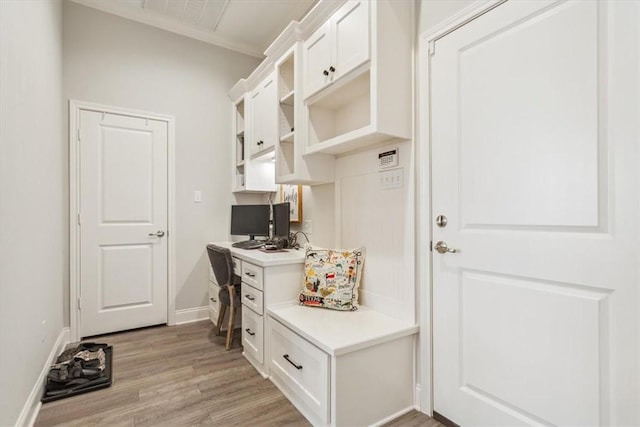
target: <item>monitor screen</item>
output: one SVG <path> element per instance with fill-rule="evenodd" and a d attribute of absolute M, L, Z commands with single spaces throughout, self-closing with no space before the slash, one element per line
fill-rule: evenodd
<path fill-rule="evenodd" d="M 290 203 L 289 202 L 285 203 L 275 204 L 274 203 L 273 208 L 274 236 L 276 236 L 288 238 L 290 231 Z"/>
<path fill-rule="evenodd" d="M 231 216 L 231 235 L 261 236 L 269 236 L 270 205 L 232 205 Z"/>

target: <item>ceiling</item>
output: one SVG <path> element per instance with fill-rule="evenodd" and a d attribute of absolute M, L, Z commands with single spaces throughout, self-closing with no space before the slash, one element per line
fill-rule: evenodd
<path fill-rule="evenodd" d="M 292 20 L 300 21 L 318 0 L 71 0 L 77 3 L 193 38 L 219 46 L 261 58 L 265 50 Z"/>

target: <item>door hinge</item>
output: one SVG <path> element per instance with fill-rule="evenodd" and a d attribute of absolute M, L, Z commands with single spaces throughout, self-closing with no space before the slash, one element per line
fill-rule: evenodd
<path fill-rule="evenodd" d="M 78 310 L 81 310 L 81 299 L 82 298 L 78 297 L 77 302 L 77 306 Z"/>
<path fill-rule="evenodd" d="M 80 128 L 77 128 L 77 140 L 80 141 L 81 139 L 81 133 Z"/>
<path fill-rule="evenodd" d="M 435 41 L 432 41 L 428 43 L 428 52 L 430 56 L 431 56 L 435 55 Z"/>
<path fill-rule="evenodd" d="M 433 250 L 433 241 L 430 241 L 429 248 L 430 252 L 434 251 Z"/>
<path fill-rule="evenodd" d="M 81 217 L 80 213 L 77 213 L 77 224 L 80 225 L 81 225 Z"/>

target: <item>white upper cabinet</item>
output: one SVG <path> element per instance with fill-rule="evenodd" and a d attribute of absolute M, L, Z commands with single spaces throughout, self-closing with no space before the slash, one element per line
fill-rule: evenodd
<path fill-rule="evenodd" d="M 276 109 L 277 104 L 276 97 L 276 86 L 273 72 L 268 77 L 263 80 L 251 94 L 250 99 L 251 106 L 249 139 L 247 142 L 249 146 L 251 156 L 261 155 L 274 149 L 277 137 L 276 120 L 277 120 Z"/>
<path fill-rule="evenodd" d="M 409 139 L 412 135 L 412 79 L 413 34 L 412 30 L 413 2 L 390 0 L 363 1 L 349 0 L 333 13 L 323 25 L 305 39 L 303 53 L 304 73 L 304 105 L 306 116 L 304 134 L 306 146 L 303 155 L 322 154 L 339 154 L 369 146 L 390 139 Z M 328 50 L 330 61 L 326 60 Z"/>
<path fill-rule="evenodd" d="M 232 88 L 230 98 L 235 101 L 239 96 L 239 90 L 244 88 L 246 133 L 236 132 L 236 150 L 246 155 L 236 162 L 236 181 L 245 185 L 241 191 L 272 191 L 276 183 L 315 185 L 334 181 L 335 156 L 392 139 L 408 139 L 412 137 L 413 110 L 412 104 L 413 84 L 413 29 L 414 2 L 403 0 L 342 0 L 319 2 L 301 22 L 292 22 L 265 51 L 266 58 L 248 78 Z"/>
<path fill-rule="evenodd" d="M 370 28 L 369 1 L 358 0 L 348 2 L 304 42 L 304 95 L 305 99 L 322 89 L 370 59 Z"/>
<path fill-rule="evenodd" d="M 268 155 L 257 155 L 253 156 L 248 145 L 256 131 L 256 125 L 260 128 L 262 119 L 258 117 L 258 122 L 254 122 L 252 103 L 256 99 L 251 97 L 256 93 L 248 91 L 246 80 L 243 79 L 232 88 L 228 96 L 233 100 L 232 109 L 233 119 L 235 127 L 234 132 L 233 166 L 232 187 L 232 192 L 251 192 L 256 193 L 276 191 L 274 167 L 274 163 Z M 257 97 L 260 101 L 262 93 Z"/>

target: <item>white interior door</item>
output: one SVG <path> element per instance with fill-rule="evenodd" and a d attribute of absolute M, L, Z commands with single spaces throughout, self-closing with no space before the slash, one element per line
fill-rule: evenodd
<path fill-rule="evenodd" d="M 639 2 L 553 1 L 507 1 L 436 41 L 431 59 L 432 142 L 434 410 L 460 425 L 575 425 L 640 425 L 639 355 L 638 108 Z M 457 252 L 436 252 L 436 242 L 444 242 Z M 438 215 L 446 216 L 449 222 L 443 228 L 434 223 Z"/>
<path fill-rule="evenodd" d="M 166 122 L 157 120 L 85 110 L 80 111 L 80 252 L 81 336 L 88 336 L 167 322 L 167 297 L 168 285 L 167 262 L 168 178 L 167 157 L 168 131 Z"/>

